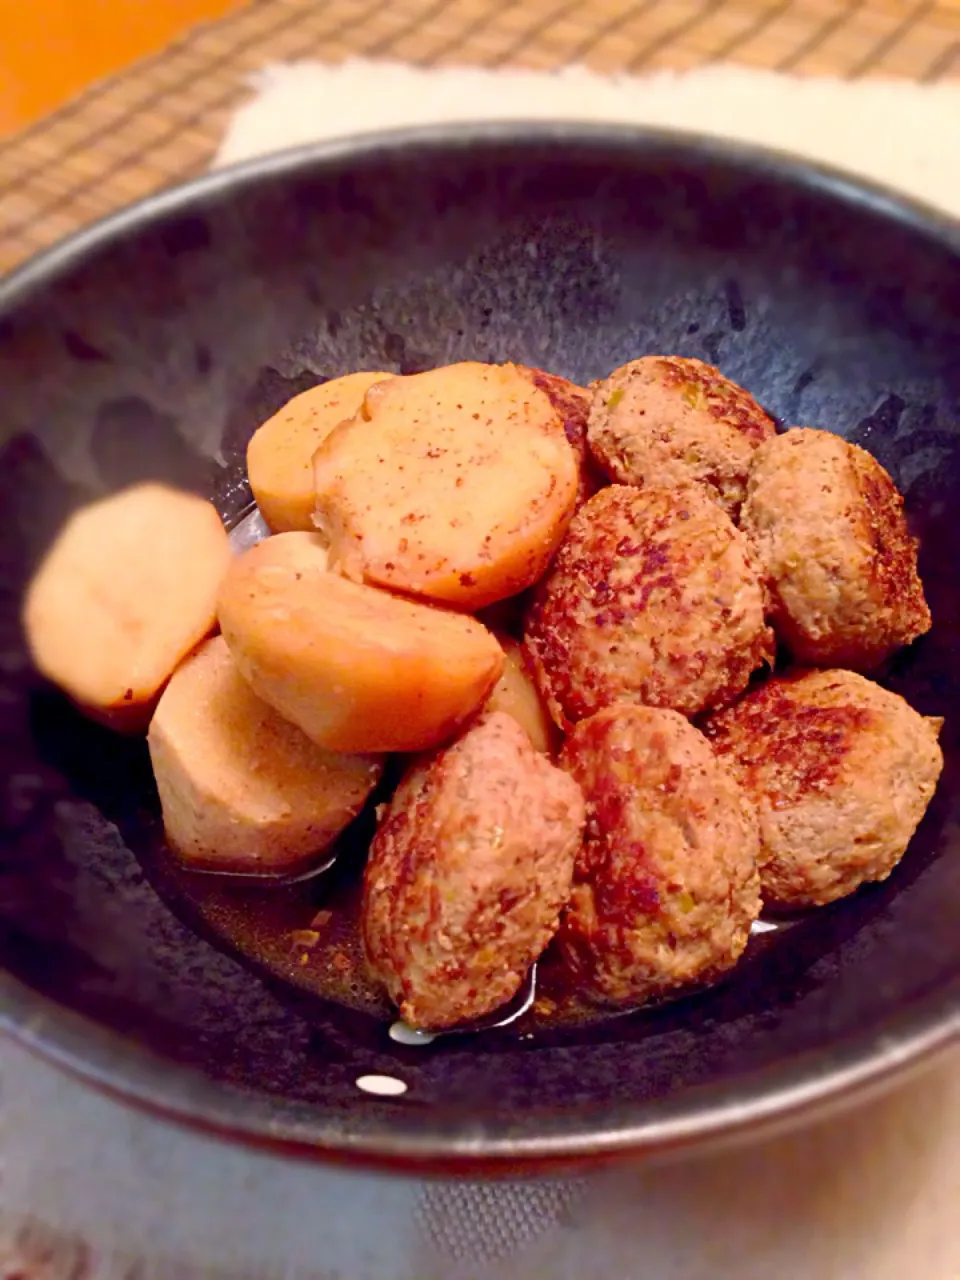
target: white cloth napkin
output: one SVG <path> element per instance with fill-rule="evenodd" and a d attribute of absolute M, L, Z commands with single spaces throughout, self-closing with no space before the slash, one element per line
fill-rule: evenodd
<path fill-rule="evenodd" d="M 3 1170 L 0 1185 L 0 1276 L 5 1280 L 145 1280 L 149 1277 L 308 1277 L 319 1280 L 678 1280 L 956 1280 L 960 1272 L 960 1231 L 953 1222 L 960 1195 L 960 1060 L 955 1058 L 886 1098 L 825 1126 L 739 1152 L 664 1168 L 622 1169 L 575 1180 L 491 1185 L 435 1183 L 356 1175 L 249 1151 L 160 1122 L 90 1091 L 11 1044 L 0 1047 Z M 337 68 L 308 63 L 268 68 L 255 78 L 253 97 L 228 126 L 216 163 L 221 164 L 319 138 L 438 120 L 559 117 L 669 124 L 795 150 L 861 172 L 960 215 L 960 85 L 928 87 L 882 82 L 795 81 L 768 73 L 723 67 L 641 80 L 603 78 L 576 67 L 556 74 L 462 70 L 422 72 L 402 66 L 349 62 Z"/>
<path fill-rule="evenodd" d="M 743 140 L 809 156 L 901 189 L 952 212 L 960 213 L 960 81 L 923 85 L 895 80 L 842 81 L 828 78 L 802 79 L 749 68 L 716 65 L 684 73 L 664 72 L 646 77 L 605 77 L 576 65 L 551 73 L 471 68 L 425 71 L 404 65 L 351 59 L 335 67 L 309 62 L 267 67 L 253 79 L 256 96 L 237 113 L 227 129 L 215 163 L 221 165 L 306 142 L 384 128 L 479 119 L 571 119 L 658 125 Z"/>
<path fill-rule="evenodd" d="M 960 1272 L 960 1061 L 955 1060 L 871 1106 L 784 1139 L 681 1165 L 613 1170 L 565 1183 L 433 1184 L 340 1171 L 247 1150 L 174 1127 L 96 1094 L 13 1046 L 4 1046 L 0 1059 L 3 1096 L 0 1276 L 7 1280 L 188 1280 L 218 1276 L 256 1280 L 614 1280 L 956 1280 Z"/>

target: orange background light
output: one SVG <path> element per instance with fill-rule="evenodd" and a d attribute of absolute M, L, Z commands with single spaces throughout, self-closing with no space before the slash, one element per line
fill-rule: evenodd
<path fill-rule="evenodd" d="M 238 0 L 0 0 L 0 133 L 23 127 L 101 78 L 161 48 L 194 25 L 220 17 L 238 5 Z"/>

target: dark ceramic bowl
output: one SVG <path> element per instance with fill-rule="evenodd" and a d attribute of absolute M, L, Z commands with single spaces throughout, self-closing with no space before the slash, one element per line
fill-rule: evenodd
<path fill-rule="evenodd" d="M 698 140 L 614 128 L 509 126 L 420 132 L 302 150 L 208 177 L 127 211 L 39 258 L 0 287 L 2 434 L 0 561 L 0 822 L 0 1012 L 8 1030 L 86 1078 L 156 1111 L 253 1141 L 382 1164 L 494 1170 L 664 1150 L 785 1122 L 880 1087 L 955 1038 L 960 1028 L 960 749 L 960 233 L 955 225 L 888 195 L 792 160 Z M 182 922 L 151 874 L 160 832 L 143 744 L 119 740 L 81 720 L 29 670 L 18 621 L 19 594 L 40 552 L 77 502 L 143 477 L 159 477 L 209 493 L 230 518 L 248 504 L 243 449 L 254 427 L 297 390 L 355 367 L 413 370 L 460 359 L 523 360 L 584 381 L 651 350 L 707 358 L 746 386 L 781 420 L 834 429 L 872 450 L 905 491 L 935 622 L 933 632 L 900 658 L 884 677 L 922 712 L 944 714 L 945 770 L 937 796 L 903 863 L 889 881 L 765 937 L 726 984 L 698 998 L 577 1032 L 445 1038 L 423 1051 L 393 1045 L 383 1021 L 301 998 L 213 946 Z M 368 1073 L 401 1078 L 409 1088 L 400 1098 L 373 1098 L 354 1083 Z"/>

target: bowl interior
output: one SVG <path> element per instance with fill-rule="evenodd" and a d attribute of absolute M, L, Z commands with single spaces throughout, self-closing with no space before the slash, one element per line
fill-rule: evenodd
<path fill-rule="evenodd" d="M 217 178 L 125 216 L 78 248 L 48 256 L 0 291 L 0 704 L 0 961 L 21 985 L 121 1036 L 104 1040 L 92 1026 L 68 1040 L 80 1069 L 111 1069 L 115 1083 L 201 1118 L 219 1093 L 173 1071 L 175 1065 L 246 1092 L 234 1108 L 239 1129 L 282 1138 L 293 1123 L 305 1140 L 388 1152 L 400 1133 L 432 1134 L 434 1152 L 485 1151 L 552 1133 L 562 1144 L 625 1125 L 640 1146 L 670 1117 L 690 1119 L 788 1080 L 824 1082 L 850 1051 L 868 1058 L 920 1008 L 928 1025 L 956 1027 L 960 1012 L 960 832 L 958 828 L 960 700 L 960 306 L 958 238 L 934 220 L 785 163 L 697 143 L 611 131 L 526 129 L 325 150 Z M 925 713 L 945 715 L 946 768 L 937 796 L 902 865 L 889 881 L 760 940 L 728 983 L 698 998 L 582 1031 L 520 1039 L 507 1032 L 406 1050 L 388 1040 L 386 1023 L 331 1005 L 305 1003 L 211 945 L 180 920 L 150 872 L 160 833 L 145 748 L 87 724 L 36 679 L 25 656 L 17 613 L 23 584 L 55 530 L 76 503 L 143 477 L 161 477 L 212 496 L 228 519 L 248 505 L 243 451 L 253 428 L 292 395 L 324 378 L 363 366 L 410 372 L 459 359 L 522 360 L 585 382 L 644 352 L 680 353 L 716 362 L 783 421 L 834 429 L 874 452 L 905 492 L 935 623 L 932 633 L 894 662 L 884 679 Z M 371 1072 L 403 1078 L 404 1097 L 373 1099 L 354 1083 Z M 47 1007 L 41 1040 L 57 1045 L 61 1016 Z M 158 1055 L 133 1070 L 131 1043 Z"/>

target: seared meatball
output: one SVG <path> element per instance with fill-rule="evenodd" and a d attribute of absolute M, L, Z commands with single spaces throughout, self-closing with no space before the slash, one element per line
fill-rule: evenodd
<path fill-rule="evenodd" d="M 579 462 L 580 474 L 576 503 L 578 507 L 605 483 L 596 468 L 587 446 L 587 425 L 592 399 L 592 392 L 559 376 L 526 366 L 517 366 L 519 371 L 530 378 L 534 385 L 545 393 L 555 409 L 561 414 L 567 439 L 575 451 Z"/>
<path fill-rule="evenodd" d="M 756 866 L 758 839 L 756 815 L 725 764 L 716 757 L 701 733 L 675 712 L 618 703 L 579 723 L 566 742 L 560 762 L 581 785 L 587 802 L 587 829 L 574 872 L 574 888 L 557 937 L 562 951 L 583 992 L 605 1005 L 628 1006 L 713 980 L 732 966 L 743 951 L 761 904 Z"/>
<path fill-rule="evenodd" d="M 602 470 L 614 481 L 641 487 L 667 487 L 692 481 L 703 486 L 705 492 L 735 519 L 743 500 L 750 461 L 757 446 L 776 434 L 775 423 L 747 392 L 721 375 L 718 369 L 695 359 L 666 356 L 647 356 L 628 363 L 594 386 L 587 434 L 590 448 Z"/>
<path fill-rule="evenodd" d="M 870 670 L 897 648 L 927 631 L 932 623 L 917 570 L 917 547 L 906 526 L 901 497 L 887 472 L 869 453 L 829 432 L 797 428 L 763 445 L 755 454 L 740 524 L 753 543 L 771 595 L 774 628 L 800 664 Z"/>
<path fill-rule="evenodd" d="M 362 930 L 369 965 L 412 1026 L 437 1029 L 483 1016 L 510 999 L 556 930 L 559 913 L 569 894 L 573 864 L 584 822 L 584 804 L 578 785 L 533 749 L 526 734 L 509 715 L 493 712 L 476 723 L 453 746 L 413 766 L 397 790 L 371 844 L 363 889 Z"/>
<path fill-rule="evenodd" d="M 884 880 L 899 861 L 934 792 L 943 762 L 937 739 L 942 720 L 921 717 L 901 697 L 850 671 L 800 671 L 770 680 L 730 708 L 711 717 L 705 729 L 716 751 L 731 764 L 746 792 L 758 806 L 761 837 L 760 872 L 764 899 L 784 908 L 824 904 L 850 893 L 866 881 Z"/>
<path fill-rule="evenodd" d="M 526 625 L 526 642 L 537 680 L 560 727 L 565 727 L 620 699 L 669 708 L 691 715 L 733 699 L 745 686 L 756 667 L 773 656 L 772 634 L 764 621 L 764 598 L 746 540 L 720 508 L 694 486 L 673 490 L 612 486 L 600 491 L 581 508 L 536 594 Z"/>

